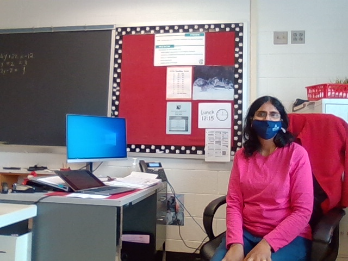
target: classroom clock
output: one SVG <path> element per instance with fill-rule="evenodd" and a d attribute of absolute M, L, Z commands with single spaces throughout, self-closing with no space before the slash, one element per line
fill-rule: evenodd
<path fill-rule="evenodd" d="M 225 109 L 220 109 L 216 112 L 216 116 L 218 120 L 223 121 L 227 120 L 228 116 L 228 111 Z"/>

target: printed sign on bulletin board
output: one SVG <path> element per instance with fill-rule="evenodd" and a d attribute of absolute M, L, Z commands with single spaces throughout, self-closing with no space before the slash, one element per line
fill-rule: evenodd
<path fill-rule="evenodd" d="M 168 102 L 167 105 L 167 115 L 166 134 L 191 134 L 191 103 L 189 102 Z"/>
<path fill-rule="evenodd" d="M 155 40 L 154 63 L 155 66 L 185 65 L 201 65 L 205 64 L 205 33 L 197 33 L 179 33 L 159 34 L 155 34 Z"/>
<path fill-rule="evenodd" d="M 198 128 L 231 128 L 231 103 L 199 103 L 198 108 L 199 117 Z"/>
<path fill-rule="evenodd" d="M 166 98 L 169 99 L 191 99 L 192 95 L 192 67 L 167 67 L 167 75 L 166 90 L 167 90 L 166 94 Z"/>
<path fill-rule="evenodd" d="M 229 153 L 231 148 L 231 130 L 229 129 L 206 129 L 206 138 L 205 157 L 205 161 L 220 162 L 226 162 L 230 161 L 230 157 Z"/>

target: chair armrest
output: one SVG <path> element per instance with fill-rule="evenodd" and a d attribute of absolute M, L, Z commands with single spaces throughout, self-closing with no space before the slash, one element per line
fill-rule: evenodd
<path fill-rule="evenodd" d="M 317 241 L 329 244 L 331 241 L 334 229 L 338 226 L 340 221 L 345 214 L 345 212 L 343 209 L 335 208 L 336 209 L 332 209 L 322 217 L 318 223 L 313 231 L 313 241 Z"/>
<path fill-rule="evenodd" d="M 217 198 L 209 203 L 205 208 L 204 210 L 203 217 L 203 224 L 206 232 L 210 240 L 214 239 L 216 237 L 214 234 L 212 225 L 213 223 L 214 216 L 218 208 L 222 205 L 226 203 L 226 196 L 222 196 L 218 198 Z"/>

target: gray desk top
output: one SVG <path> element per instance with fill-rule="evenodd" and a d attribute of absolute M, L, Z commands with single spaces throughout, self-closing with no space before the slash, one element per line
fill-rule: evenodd
<path fill-rule="evenodd" d="M 30 204 L 37 203 L 38 201 L 48 203 L 57 203 L 74 204 L 97 205 L 109 206 L 120 207 L 126 205 L 130 203 L 134 204 L 155 193 L 159 189 L 163 187 L 164 183 L 160 183 L 145 189 L 137 190 L 126 195 L 118 198 L 110 199 L 109 198 L 103 199 L 81 198 L 66 197 L 64 194 L 55 193 L 51 197 L 50 193 L 20 193 L 0 194 L 0 202 L 17 202 L 21 203 Z"/>

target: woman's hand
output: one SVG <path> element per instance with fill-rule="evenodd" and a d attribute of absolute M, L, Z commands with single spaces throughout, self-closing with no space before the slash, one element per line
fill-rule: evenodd
<path fill-rule="evenodd" d="M 262 239 L 247 255 L 244 259 L 244 261 L 271 261 L 271 247 L 266 240 Z"/>
<path fill-rule="evenodd" d="M 241 244 L 234 244 L 232 245 L 231 245 L 228 251 L 225 256 L 222 260 L 223 261 L 243 261 L 244 256 L 244 252 L 243 245 Z"/>

